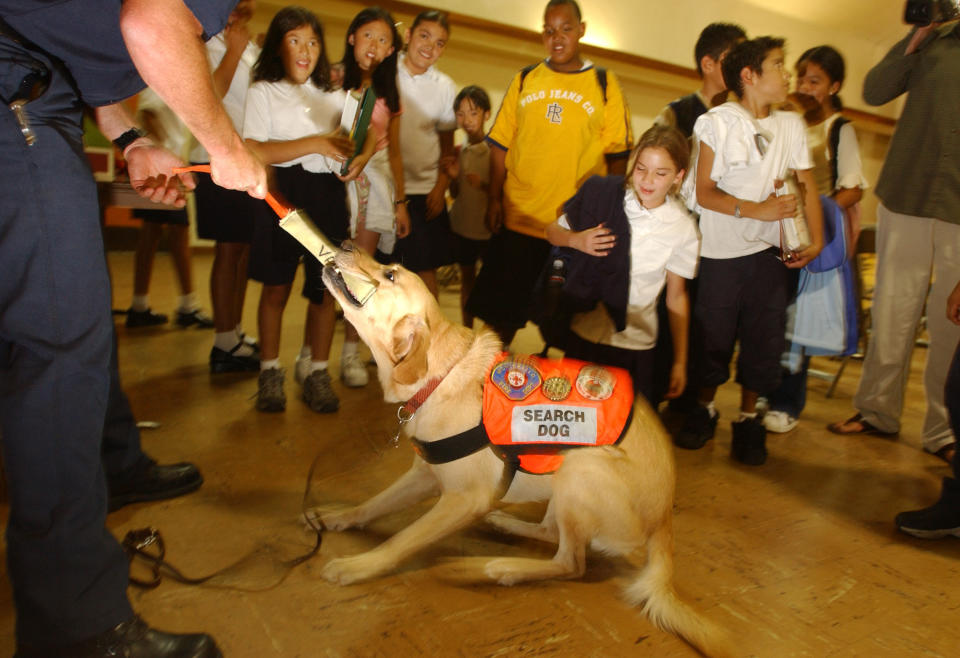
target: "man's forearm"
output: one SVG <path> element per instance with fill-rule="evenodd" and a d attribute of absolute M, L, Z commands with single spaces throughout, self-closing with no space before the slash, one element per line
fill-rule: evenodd
<path fill-rule="evenodd" d="M 120 26 L 131 58 L 146 83 L 153 88 L 174 112 L 181 117 L 194 135 L 212 156 L 227 154 L 242 144 L 215 91 L 202 39 L 202 28 L 196 18 L 181 0 L 126 0 L 121 11 Z"/>

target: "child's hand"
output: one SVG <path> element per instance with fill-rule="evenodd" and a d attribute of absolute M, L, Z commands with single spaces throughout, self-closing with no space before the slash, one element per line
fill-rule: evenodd
<path fill-rule="evenodd" d="M 351 161 L 346 175 L 341 175 L 337 172 L 334 173 L 341 181 L 348 182 L 357 178 L 362 172 L 370 158 L 370 154 L 362 153 L 354 157 Z"/>
<path fill-rule="evenodd" d="M 428 194 L 426 200 L 426 219 L 430 220 L 440 215 L 446 206 L 445 195 L 445 186 L 439 181 Z"/>
<path fill-rule="evenodd" d="M 498 196 L 488 197 L 487 213 L 485 219 L 487 228 L 493 233 L 498 233 L 503 223 L 503 215 L 502 198 Z"/>
<path fill-rule="evenodd" d="M 353 141 L 348 137 L 338 132 L 318 136 L 316 144 L 316 152 L 320 154 L 331 158 L 341 163 L 352 156 L 355 150 Z"/>
<path fill-rule="evenodd" d="M 459 172 L 460 170 L 458 157 L 453 156 L 447 156 L 440 159 L 440 169 L 452 180 L 454 180 L 459 177 Z"/>
<path fill-rule="evenodd" d="M 404 202 L 396 205 L 395 215 L 396 221 L 396 235 L 399 240 L 408 236 L 410 232 L 410 220 L 406 205 Z"/>
<path fill-rule="evenodd" d="M 684 391 L 686 384 L 686 365 L 681 363 L 674 362 L 671 369 L 670 375 L 669 388 L 665 396 L 668 399 L 674 399 L 680 396 Z"/>
<path fill-rule="evenodd" d="M 783 261 L 788 268 L 794 269 L 798 269 L 803 267 L 813 260 L 821 252 L 823 245 L 822 244 L 814 244 L 801 251 L 797 252 L 789 260 Z"/>
<path fill-rule="evenodd" d="M 224 30 L 224 40 L 228 51 L 243 51 L 250 40 L 250 35 L 246 21 L 236 21 L 227 25 Z"/>
<path fill-rule="evenodd" d="M 791 194 L 778 196 L 774 193 L 769 196 L 767 200 L 755 205 L 755 211 L 750 214 L 751 218 L 758 219 L 764 221 L 774 221 L 782 219 L 795 217 L 797 213 L 797 197 Z"/>
<path fill-rule="evenodd" d="M 616 236 L 607 228 L 602 224 L 579 232 L 572 233 L 570 240 L 572 247 L 587 254 L 598 257 L 606 256 L 611 248 L 616 244 Z"/>

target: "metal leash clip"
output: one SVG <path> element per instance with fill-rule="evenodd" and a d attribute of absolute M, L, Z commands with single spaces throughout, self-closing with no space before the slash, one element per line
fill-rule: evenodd
<path fill-rule="evenodd" d="M 398 407 L 397 414 L 398 420 L 399 422 L 397 430 L 392 440 L 393 447 L 398 447 L 400 436 L 404 425 L 412 420 L 417 412 L 412 412 L 406 411 L 406 405 Z"/>

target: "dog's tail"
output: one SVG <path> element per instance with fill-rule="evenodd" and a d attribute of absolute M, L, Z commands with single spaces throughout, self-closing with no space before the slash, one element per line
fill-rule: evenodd
<path fill-rule="evenodd" d="M 633 606 L 642 606 L 642 610 L 655 625 L 664 630 L 677 634 L 702 653 L 715 658 L 733 655 L 731 642 L 724 630 L 701 615 L 678 597 L 672 583 L 673 568 L 671 520 L 669 516 L 652 534 L 647 544 L 647 564 L 625 591 L 626 598 Z"/>

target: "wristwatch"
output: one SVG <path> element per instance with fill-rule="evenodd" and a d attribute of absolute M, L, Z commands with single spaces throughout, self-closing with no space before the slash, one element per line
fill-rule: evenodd
<path fill-rule="evenodd" d="M 128 130 L 113 140 L 114 145 L 122 152 L 135 140 L 148 135 L 146 131 L 138 127 L 133 127 Z"/>

